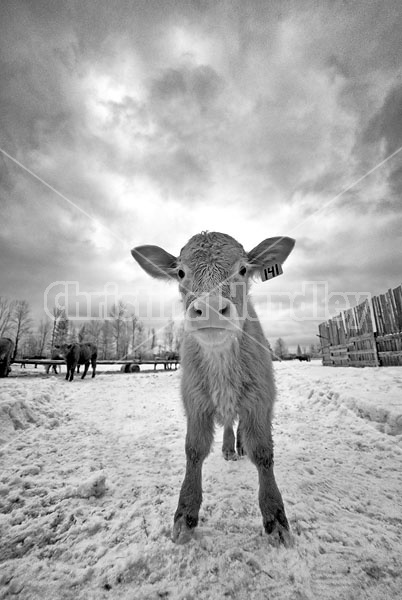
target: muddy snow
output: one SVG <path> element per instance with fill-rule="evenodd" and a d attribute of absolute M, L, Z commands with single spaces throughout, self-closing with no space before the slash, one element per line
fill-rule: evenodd
<path fill-rule="evenodd" d="M 327 368 L 319 363 L 275 363 L 278 391 L 274 423 L 275 471 L 295 540 L 293 549 L 275 548 L 263 531 L 257 499 L 257 472 L 247 458 L 227 463 L 221 456 L 222 429 L 217 428 L 213 450 L 204 465 L 203 496 L 199 527 L 193 540 L 185 546 L 174 545 L 169 536 L 185 464 L 184 451 L 185 422 L 179 396 L 180 371 L 132 374 L 110 373 L 68 383 L 62 375 L 23 374 L 14 366 L 11 378 L 0 380 L 0 598 L 39 599 L 100 599 L 139 600 L 165 598 L 187 600 L 232 598 L 257 600 L 360 599 L 392 600 L 402 598 L 402 368 L 367 369 Z"/>

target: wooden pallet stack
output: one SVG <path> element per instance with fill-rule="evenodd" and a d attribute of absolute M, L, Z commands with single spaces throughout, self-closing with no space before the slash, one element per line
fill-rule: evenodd
<path fill-rule="evenodd" d="M 354 307 L 319 325 L 319 333 L 323 358 L 323 364 L 329 366 L 381 366 L 402 365 L 402 285 L 381 295 L 372 298 L 372 301 L 366 300 Z"/>
<path fill-rule="evenodd" d="M 394 289 L 390 289 L 384 294 L 373 298 L 373 308 L 377 331 L 376 341 L 379 360 L 381 365 L 388 366 L 398 366 L 402 365 L 402 285 Z"/>

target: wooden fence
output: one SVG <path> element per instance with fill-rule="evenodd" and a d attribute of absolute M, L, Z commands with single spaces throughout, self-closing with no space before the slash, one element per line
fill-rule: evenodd
<path fill-rule="evenodd" d="M 353 308 L 347 310 L 328 321 L 319 324 L 319 334 L 323 359 L 323 365 L 330 366 L 402 366 L 402 285 L 381 295 L 373 297 L 371 301 L 367 300 Z"/>
<path fill-rule="evenodd" d="M 164 370 L 170 370 L 174 365 L 175 371 L 180 363 L 179 359 L 164 359 L 156 358 L 152 360 L 97 360 L 97 365 L 120 365 L 128 367 L 143 365 L 154 365 L 154 370 L 156 370 L 157 365 L 164 365 Z M 11 364 L 20 364 L 21 368 L 25 368 L 25 364 L 34 364 L 36 369 L 38 365 L 48 366 L 51 365 L 59 366 L 66 365 L 66 362 L 62 360 L 50 359 L 31 359 L 28 358 L 24 359 L 17 359 Z M 129 367 L 125 372 L 132 372 Z"/>

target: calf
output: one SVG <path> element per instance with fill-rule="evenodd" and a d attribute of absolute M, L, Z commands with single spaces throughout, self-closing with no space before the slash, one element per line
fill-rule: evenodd
<path fill-rule="evenodd" d="M 2 337 L 0 339 L 0 377 L 7 377 L 11 370 L 10 365 L 12 361 L 12 357 L 14 348 L 14 344 L 12 340 L 8 338 Z"/>
<path fill-rule="evenodd" d="M 67 365 L 67 369 L 66 380 L 73 381 L 75 368 L 79 365 L 84 364 L 85 366 L 81 379 L 82 379 L 86 376 L 90 362 L 92 366 L 92 377 L 95 378 L 97 354 L 97 346 L 92 343 L 89 342 L 85 343 L 75 343 L 63 346 L 61 350 L 61 354 L 66 361 Z"/>
<path fill-rule="evenodd" d="M 291 544 L 291 537 L 282 499 L 274 477 L 273 445 L 271 433 L 272 412 L 276 392 L 269 348 L 260 323 L 248 296 L 249 280 L 259 274 L 272 272 L 281 273 L 280 266 L 293 249 L 294 240 L 284 237 L 267 239 L 247 253 L 237 241 L 228 235 L 214 232 L 204 232 L 191 238 L 177 258 L 156 246 L 140 246 L 132 250 L 133 257 L 147 273 L 156 278 L 178 281 L 185 309 L 185 330 L 180 354 L 182 371 L 181 390 L 187 419 L 186 452 L 186 471 L 175 515 L 172 536 L 173 541 L 180 543 L 188 541 L 197 525 L 202 498 L 202 464 L 210 450 L 213 439 L 215 421 L 224 426 L 223 452 L 226 458 L 235 458 L 234 420 L 239 419 L 236 447 L 240 456 L 245 452 L 258 469 L 259 483 L 259 501 L 265 532 L 273 536 L 276 543 Z"/>

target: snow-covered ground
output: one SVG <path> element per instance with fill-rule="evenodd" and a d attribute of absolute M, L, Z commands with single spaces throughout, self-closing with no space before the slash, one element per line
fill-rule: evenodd
<path fill-rule="evenodd" d="M 0 598 L 38 599 L 119 600 L 172 599 L 333 600 L 394 600 L 402 598 L 402 368 L 364 369 L 322 367 L 319 363 L 275 363 L 278 391 L 274 428 L 276 476 L 295 538 L 293 549 L 273 547 L 263 532 L 257 497 L 257 473 L 246 457 L 236 462 L 224 462 L 220 450 L 223 430 L 217 428 L 215 445 L 204 466 L 204 498 L 197 535 L 187 546 L 174 545 L 169 536 L 185 464 L 184 451 L 185 422 L 179 396 L 180 371 L 132 374 L 109 373 L 68 383 L 63 376 L 43 376 L 39 369 L 29 375 L 15 366 L 11 377 L 0 381 Z"/>

